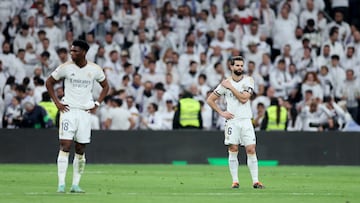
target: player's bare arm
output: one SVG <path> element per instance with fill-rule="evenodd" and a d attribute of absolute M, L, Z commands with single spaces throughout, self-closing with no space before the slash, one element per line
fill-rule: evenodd
<path fill-rule="evenodd" d="M 228 120 L 229 119 L 235 118 L 233 117 L 235 116 L 231 113 L 227 111 L 222 111 L 216 103 L 216 100 L 220 97 L 214 93 L 211 93 L 209 97 L 207 98 L 207 102 L 210 107 L 214 110 L 221 116 Z"/>
<path fill-rule="evenodd" d="M 46 87 L 50 96 L 55 104 L 59 111 L 64 112 L 68 111 L 69 109 L 68 105 L 65 105 L 61 103 L 55 94 L 54 87 L 55 84 L 59 82 L 60 81 L 55 80 L 51 75 L 46 81 Z"/>
<path fill-rule="evenodd" d="M 245 103 L 250 99 L 251 95 L 251 93 L 247 91 L 240 92 L 233 87 L 230 81 L 230 79 L 225 79 L 227 80 L 222 81 L 221 85 L 230 90 L 239 101 L 244 104 Z"/>

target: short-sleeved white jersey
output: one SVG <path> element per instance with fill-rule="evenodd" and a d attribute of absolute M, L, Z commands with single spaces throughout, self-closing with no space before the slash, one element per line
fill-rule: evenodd
<path fill-rule="evenodd" d="M 225 100 L 227 104 L 227 111 L 233 114 L 234 115 L 234 119 L 237 119 L 252 118 L 252 112 L 251 108 L 250 101 L 245 102 L 247 103 L 242 104 L 235 96 L 231 91 L 220 84 L 219 84 L 214 91 L 216 95 L 220 96 L 224 95 L 225 96 Z M 254 81 L 252 77 L 248 76 L 245 75 L 241 80 L 237 82 L 230 78 L 231 83 L 236 90 L 240 92 L 247 91 L 252 92 L 254 88 Z"/>
<path fill-rule="evenodd" d="M 64 96 L 62 99 L 62 103 L 69 105 L 70 108 L 84 109 L 89 109 L 94 107 L 94 100 L 92 95 L 92 91 L 95 81 L 100 82 L 105 81 L 105 75 L 101 67 L 94 63 L 88 61 L 86 66 L 81 68 L 77 66 L 74 62 L 70 61 L 57 67 L 55 71 L 50 75 L 56 80 L 64 79 Z"/>

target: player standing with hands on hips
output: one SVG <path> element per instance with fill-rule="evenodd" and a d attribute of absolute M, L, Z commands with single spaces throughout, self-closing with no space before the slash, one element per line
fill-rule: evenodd
<path fill-rule="evenodd" d="M 225 139 L 224 143 L 228 146 L 229 158 L 228 156 L 229 163 L 229 167 L 232 178 L 232 188 L 239 188 L 238 171 L 239 164 L 238 157 L 238 149 L 239 145 L 245 146 L 247 157 L 247 163 L 253 182 L 253 188 L 258 189 L 265 189 L 264 185 L 258 180 L 258 162 L 255 148 L 256 146 L 256 139 L 253 125 L 251 121 L 252 115 L 250 102 L 249 100 L 253 92 L 254 84 L 252 77 L 243 74 L 243 70 L 244 60 L 242 56 L 231 57 L 230 63 L 231 71 L 231 77 L 221 82 L 210 95 L 207 100 L 207 103 L 221 116 L 226 119 L 225 128 Z M 215 101 L 224 94 L 227 105 L 226 111 L 222 111 Z"/>
<path fill-rule="evenodd" d="M 90 143 L 91 131 L 91 112 L 95 112 L 98 107 L 108 93 L 109 89 L 108 83 L 102 68 L 96 64 L 86 60 L 86 54 L 90 46 L 83 40 L 75 40 L 72 44 L 70 51 L 72 61 L 67 62 L 58 66 L 46 81 L 46 87 L 54 103 L 61 113 L 59 123 L 59 136 L 60 148 L 57 160 L 58 172 L 58 188 L 57 192 L 65 193 L 65 180 L 68 163 L 70 149 L 73 141 L 75 142 L 75 153 L 73 163 L 73 178 L 70 192 L 77 193 L 81 193 L 85 192 L 79 186 L 80 179 L 84 169 L 86 161 L 85 156 L 85 148 L 86 144 Z M 61 80 L 64 80 L 64 86 L 65 96 L 60 100 L 55 96 L 54 85 Z M 102 89 L 97 101 L 93 101 L 92 91 L 95 82 L 101 83 Z"/>

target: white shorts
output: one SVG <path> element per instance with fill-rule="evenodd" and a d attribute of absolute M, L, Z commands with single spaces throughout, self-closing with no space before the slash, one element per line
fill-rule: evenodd
<path fill-rule="evenodd" d="M 238 119 L 234 120 L 230 120 L 226 121 L 225 126 L 225 132 L 224 130 L 225 137 L 224 144 L 227 145 L 233 144 L 234 145 L 239 145 L 246 146 L 254 144 L 256 144 L 256 138 L 254 128 L 251 119 Z"/>
<path fill-rule="evenodd" d="M 69 140 L 73 140 L 79 143 L 86 144 L 86 143 L 90 143 L 91 131 L 91 117 L 90 112 L 84 111 L 86 110 L 76 109 L 70 109 L 69 111 L 62 113 L 61 112 L 59 123 L 59 139 Z"/>

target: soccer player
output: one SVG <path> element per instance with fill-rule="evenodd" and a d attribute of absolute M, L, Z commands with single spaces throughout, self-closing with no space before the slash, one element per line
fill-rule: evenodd
<path fill-rule="evenodd" d="M 253 92 L 254 84 L 252 77 L 245 75 L 243 70 L 244 60 L 242 56 L 237 56 L 230 59 L 231 76 L 219 84 L 213 92 L 208 97 L 207 102 L 211 108 L 217 112 L 218 114 L 226 119 L 225 128 L 225 139 L 224 143 L 228 146 L 229 157 L 228 157 L 230 173 L 232 177 L 232 188 L 239 188 L 238 171 L 239 162 L 238 161 L 238 145 L 245 146 L 247 157 L 247 163 L 253 182 L 253 188 L 258 189 L 262 189 L 266 187 L 258 180 L 258 162 L 255 149 L 256 145 L 256 139 L 254 129 L 251 121 L 252 115 L 250 102 L 249 100 Z M 225 112 L 217 105 L 216 100 L 224 94 L 227 105 Z"/>
<path fill-rule="evenodd" d="M 75 153 L 73 163 L 73 178 L 70 192 L 75 193 L 81 193 L 85 192 L 79 186 L 80 179 L 85 167 L 85 148 L 86 144 L 90 143 L 91 131 L 91 112 L 95 112 L 98 107 L 108 93 L 109 89 L 108 83 L 105 75 L 101 67 L 96 64 L 86 60 L 85 56 L 90 46 L 83 40 L 74 40 L 70 50 L 72 60 L 58 66 L 50 75 L 46 82 L 46 86 L 53 101 L 61 113 L 59 125 L 59 136 L 60 148 L 57 159 L 58 173 L 58 192 L 65 193 L 65 179 L 68 166 L 69 153 L 73 140 L 75 144 Z M 61 101 L 55 96 L 54 85 L 61 80 L 64 81 L 65 94 Z M 92 90 L 95 82 L 101 83 L 102 89 L 97 101 L 93 101 Z"/>

